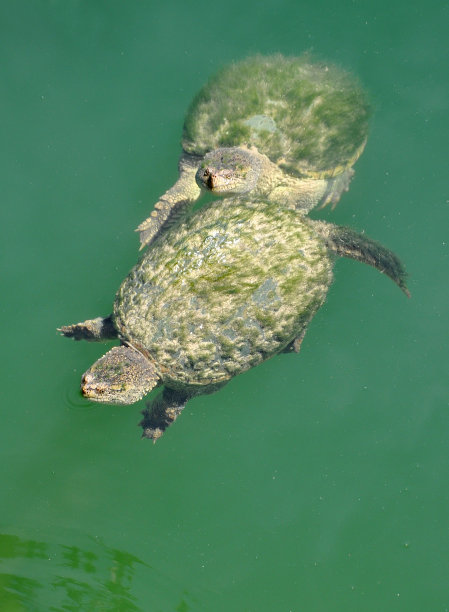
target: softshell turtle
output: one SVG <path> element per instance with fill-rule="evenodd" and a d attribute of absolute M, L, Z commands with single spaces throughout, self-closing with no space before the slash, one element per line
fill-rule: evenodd
<path fill-rule="evenodd" d="M 363 151 L 367 137 L 369 106 L 364 93 L 353 77 L 333 65 L 312 61 L 307 55 L 296 58 L 279 55 L 255 56 L 228 66 L 211 79 L 200 91 L 191 104 L 185 119 L 182 142 L 183 152 L 179 162 L 179 180 L 159 200 L 149 218 L 138 227 L 142 247 L 149 243 L 166 227 L 179 219 L 198 198 L 203 190 L 226 196 L 238 195 L 252 199 L 260 199 L 307 211 L 318 204 L 337 203 L 342 192 L 347 189 L 353 173 L 352 166 Z"/>
<path fill-rule="evenodd" d="M 119 339 L 121 343 L 98 360 L 82 377 L 81 387 L 83 395 L 93 401 L 115 404 L 129 404 L 137 401 L 154 387 L 164 384 L 164 389 L 149 405 L 142 422 L 145 437 L 156 440 L 181 411 L 190 397 L 214 391 L 238 374 L 283 351 L 298 350 L 308 324 L 323 302 L 332 279 L 332 267 L 336 256 L 349 257 L 371 265 L 388 275 L 406 294 L 405 273 L 399 260 L 391 251 L 351 229 L 309 219 L 306 215 L 272 202 L 231 197 L 215 201 L 187 217 L 182 223 L 170 227 L 157 239 L 124 281 L 116 294 L 112 315 L 62 327 L 63 335 L 77 339 L 100 340 Z"/>

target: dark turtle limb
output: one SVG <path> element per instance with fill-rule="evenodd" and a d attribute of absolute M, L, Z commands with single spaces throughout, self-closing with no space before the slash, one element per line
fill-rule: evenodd
<path fill-rule="evenodd" d="M 144 417 L 139 424 L 143 429 L 142 437 L 150 439 L 154 442 L 162 436 L 166 428 L 170 426 L 176 419 L 182 411 L 191 395 L 165 387 L 162 392 L 147 404 L 147 408 L 141 412 Z"/>
<path fill-rule="evenodd" d="M 136 231 L 140 231 L 140 237 L 141 249 L 150 243 L 167 227 L 178 221 L 179 218 L 185 214 L 188 207 L 192 204 L 199 198 L 201 191 L 196 182 L 195 176 L 201 159 L 202 158 L 184 154 L 179 161 L 179 178 L 173 187 L 166 192 L 155 205 L 154 209 L 149 217 L 139 225 Z"/>
<path fill-rule="evenodd" d="M 322 222 L 315 222 L 317 227 L 325 238 L 328 248 L 337 255 L 354 259 L 372 266 L 392 279 L 409 298 L 410 294 L 406 285 L 407 274 L 403 265 L 398 257 L 390 250 L 383 246 L 379 243 L 347 227 L 342 227 Z"/>
<path fill-rule="evenodd" d="M 117 338 L 117 333 L 112 320 L 112 314 L 105 318 L 100 317 L 75 324 L 61 327 L 56 331 L 59 331 L 66 337 L 74 338 L 75 340 L 100 341 L 105 341 L 115 339 Z"/>
<path fill-rule="evenodd" d="M 161 437 L 166 429 L 173 423 L 183 410 L 188 400 L 199 395 L 214 393 L 225 385 L 228 381 L 223 381 L 218 383 L 212 384 L 198 388 L 191 388 L 187 390 L 178 391 L 167 387 L 152 400 L 147 403 L 147 408 L 142 413 L 144 417 L 139 424 L 143 429 L 142 437 L 152 439 L 154 443 Z"/>

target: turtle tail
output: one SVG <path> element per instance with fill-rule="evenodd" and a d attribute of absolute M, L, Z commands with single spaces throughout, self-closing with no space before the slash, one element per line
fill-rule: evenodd
<path fill-rule="evenodd" d="M 396 254 L 376 241 L 369 238 L 363 234 L 359 233 L 348 227 L 342 226 L 337 226 L 320 222 L 321 232 L 324 236 L 329 250 L 339 256 L 353 259 L 371 265 L 394 281 L 407 297 L 410 297 L 410 293 L 407 287 L 406 283 L 408 275 L 401 261 Z"/>

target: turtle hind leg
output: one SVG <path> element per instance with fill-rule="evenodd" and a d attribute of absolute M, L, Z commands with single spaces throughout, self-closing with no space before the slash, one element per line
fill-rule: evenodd
<path fill-rule="evenodd" d="M 152 439 L 154 443 L 161 437 L 166 429 L 173 423 L 183 410 L 188 400 L 191 396 L 189 394 L 173 390 L 165 387 L 162 392 L 147 404 L 147 408 L 141 412 L 144 418 L 139 424 L 143 430 L 142 437 Z"/>
<path fill-rule="evenodd" d="M 330 204 L 332 210 L 336 207 L 343 193 L 349 190 L 350 183 L 354 174 L 354 170 L 348 167 L 345 171 L 334 177 L 328 180 L 327 188 L 317 209 L 321 209 Z"/>
<path fill-rule="evenodd" d="M 301 346 L 303 340 L 306 333 L 309 322 L 308 321 L 306 325 L 299 335 L 284 348 L 281 352 L 284 353 L 299 353 Z"/>
<path fill-rule="evenodd" d="M 337 255 L 354 259 L 372 266 L 392 279 L 407 296 L 410 297 L 409 291 L 406 285 L 407 274 L 403 265 L 398 257 L 390 250 L 383 246 L 379 243 L 347 227 L 343 227 L 327 224 L 325 224 L 325 237 L 328 248 Z"/>
<path fill-rule="evenodd" d="M 100 317 L 75 324 L 60 327 L 56 331 L 60 331 L 63 336 L 76 339 L 74 340 L 100 341 L 105 341 L 115 339 L 117 338 L 117 333 L 112 320 L 112 315 L 104 318 Z"/>

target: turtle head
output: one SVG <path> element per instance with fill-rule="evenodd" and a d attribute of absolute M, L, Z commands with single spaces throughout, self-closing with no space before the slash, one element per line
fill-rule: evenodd
<path fill-rule="evenodd" d="M 134 348 L 125 346 L 115 347 L 98 360 L 83 374 L 81 382 L 81 392 L 88 400 L 109 404 L 120 404 L 124 405 L 136 402 L 157 385 L 159 378 L 152 363 L 143 355 Z"/>
<path fill-rule="evenodd" d="M 257 183 L 261 169 L 261 163 L 257 155 L 248 150 L 236 147 L 229 148 L 220 148 L 209 152 L 205 155 L 199 168 L 196 174 L 196 181 L 201 188 L 210 191 L 216 195 L 227 196 L 227 195 L 244 194 L 253 190 Z"/>

